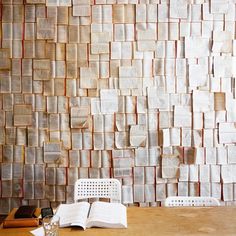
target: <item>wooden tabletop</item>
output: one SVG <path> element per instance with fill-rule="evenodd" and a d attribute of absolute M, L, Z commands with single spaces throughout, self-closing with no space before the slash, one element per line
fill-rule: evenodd
<path fill-rule="evenodd" d="M 145 208 L 131 207 L 127 209 L 128 217 L 128 229 L 110 229 L 94 228 L 83 230 L 76 228 L 61 228 L 59 232 L 59 236 L 74 236 L 78 235 L 87 236 L 146 236 L 181 235 L 218 235 L 222 236 L 231 235 L 236 235 L 236 207 L 213 207 L 205 208 L 199 207 L 181 208 L 183 207 L 175 208 L 167 208 L 163 207 L 153 208 Z M 23 236 L 32 235 L 29 231 L 35 228 L 16 228 L 14 229 L 0 229 L 0 236 Z"/>

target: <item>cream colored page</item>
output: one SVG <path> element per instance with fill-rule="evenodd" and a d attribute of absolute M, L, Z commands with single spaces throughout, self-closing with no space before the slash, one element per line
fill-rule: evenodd
<path fill-rule="evenodd" d="M 79 202 L 81 203 L 65 204 L 61 204 L 58 209 L 56 213 L 56 215 L 59 215 L 60 217 L 60 227 L 73 226 L 80 226 L 84 228 L 85 230 L 86 226 L 86 222 L 90 206 L 90 204 L 86 202 Z"/>
<path fill-rule="evenodd" d="M 87 224 L 89 223 L 90 226 L 92 226 L 92 222 L 102 222 L 106 224 L 106 225 L 109 224 L 112 226 L 112 224 L 120 224 L 124 226 L 125 227 L 127 227 L 127 223 L 126 208 L 125 206 L 119 203 L 96 202 L 94 202 L 91 207 Z M 104 224 L 101 223 L 101 228 Z M 95 225 L 99 227 L 99 224 L 97 224 Z"/>

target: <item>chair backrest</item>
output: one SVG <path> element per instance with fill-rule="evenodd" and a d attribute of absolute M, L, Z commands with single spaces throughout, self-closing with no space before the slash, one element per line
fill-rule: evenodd
<path fill-rule="evenodd" d="M 106 198 L 110 199 L 110 202 L 121 202 L 121 183 L 116 179 L 108 178 L 110 179 L 80 179 L 75 182 L 74 189 L 74 200 L 75 202 L 82 199 L 97 198 Z"/>
<path fill-rule="evenodd" d="M 197 206 L 201 207 L 206 206 L 220 206 L 220 204 L 219 200 L 213 197 L 188 197 L 176 196 L 172 196 L 174 197 L 170 197 L 166 198 L 165 202 L 165 206 L 168 207 L 179 207 L 184 206 L 188 207 L 193 206 Z"/>

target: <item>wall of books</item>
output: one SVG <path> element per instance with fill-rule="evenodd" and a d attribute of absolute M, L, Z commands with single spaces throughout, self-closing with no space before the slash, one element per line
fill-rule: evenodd
<path fill-rule="evenodd" d="M 141 206 L 160 206 L 167 196 L 213 196 L 222 200 L 222 204 L 233 204 L 236 199 L 236 110 L 235 78 L 236 74 L 235 0 L 25 0 L 2 0 L 1 8 L 0 49 L 0 162 L 1 168 L 0 212 L 5 213 L 23 203 L 47 206 L 50 201 L 54 207 L 60 202 L 73 202 L 73 184 L 77 178 L 100 178 L 113 177 L 121 180 L 123 203 L 128 205 L 137 204 Z"/>

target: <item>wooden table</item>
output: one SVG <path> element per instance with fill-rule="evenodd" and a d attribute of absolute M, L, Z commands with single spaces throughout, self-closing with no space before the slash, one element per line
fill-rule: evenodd
<path fill-rule="evenodd" d="M 127 209 L 128 217 L 128 229 L 112 229 L 92 228 L 84 231 L 77 228 L 61 228 L 59 232 L 59 236 L 74 236 L 78 235 L 87 236 L 143 236 L 184 235 L 218 235 L 223 236 L 232 235 L 236 235 L 236 207 L 215 207 L 205 208 L 199 207 L 191 208 L 167 208 L 163 207 L 153 208 L 145 208 L 131 207 Z M 0 229 L 0 236 L 28 236 L 33 235 L 28 232 L 34 228 L 16 228 L 14 229 Z"/>

